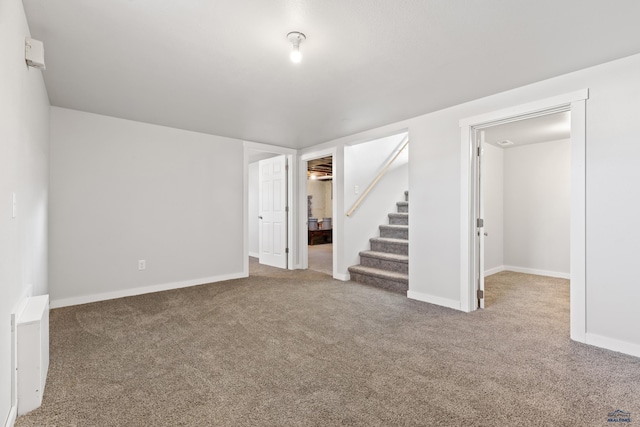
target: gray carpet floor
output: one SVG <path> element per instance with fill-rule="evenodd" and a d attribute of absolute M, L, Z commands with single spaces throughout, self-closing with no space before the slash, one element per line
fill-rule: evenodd
<path fill-rule="evenodd" d="M 42 407 L 18 419 L 17 426 L 389 426 L 606 426 L 608 413 L 618 409 L 631 413 L 631 425 L 640 425 L 640 359 L 569 341 L 568 281 L 504 272 L 487 279 L 487 309 L 469 314 L 410 300 L 400 295 L 355 283 L 334 281 L 321 273 L 309 271 L 280 271 L 252 263 L 250 278 L 53 310 L 51 314 L 51 363 Z"/>
<path fill-rule="evenodd" d="M 333 251 L 332 244 L 321 244 L 317 245 L 308 245 L 308 268 L 311 270 L 327 274 L 333 277 Z"/>

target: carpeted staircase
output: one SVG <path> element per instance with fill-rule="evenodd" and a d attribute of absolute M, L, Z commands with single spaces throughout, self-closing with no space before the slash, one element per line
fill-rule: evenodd
<path fill-rule="evenodd" d="M 380 226 L 380 237 L 374 237 L 370 239 L 370 250 L 359 253 L 361 264 L 349 267 L 350 276 L 351 280 L 396 292 L 406 294 L 408 287 L 408 192 L 405 191 L 405 201 L 397 202 L 397 213 L 389 213 L 389 224 Z"/>

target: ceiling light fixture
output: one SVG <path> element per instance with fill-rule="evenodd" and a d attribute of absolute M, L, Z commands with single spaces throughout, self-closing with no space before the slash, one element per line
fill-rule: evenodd
<path fill-rule="evenodd" d="M 302 41 L 306 40 L 306 36 L 302 33 L 297 31 L 294 31 L 287 34 L 287 39 L 292 43 L 293 47 L 290 56 L 291 61 L 295 63 L 301 63 L 302 55 L 300 51 L 300 45 Z"/>

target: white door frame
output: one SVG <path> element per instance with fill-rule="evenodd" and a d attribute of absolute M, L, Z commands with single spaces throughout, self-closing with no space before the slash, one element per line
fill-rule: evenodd
<path fill-rule="evenodd" d="M 483 162 L 483 153 L 485 141 L 484 131 L 475 127 L 470 128 L 477 131 L 472 135 L 473 143 L 478 151 L 475 164 L 476 170 L 476 186 L 475 190 L 477 194 L 474 217 L 484 219 L 485 215 L 484 204 L 484 178 L 482 172 L 484 171 Z M 477 257 L 473 258 L 477 261 L 476 268 L 477 291 L 482 292 L 482 298 L 476 298 L 476 308 L 485 308 L 484 289 L 485 291 L 484 273 L 485 251 L 485 240 L 484 223 L 475 225 L 477 231 L 474 242 L 476 246 L 474 249 L 478 251 Z"/>
<path fill-rule="evenodd" d="M 332 261 L 333 277 L 341 280 L 338 273 L 338 245 L 340 237 L 340 221 L 338 221 L 337 196 L 337 182 L 340 178 L 338 173 L 337 162 L 337 148 L 335 147 L 304 154 L 300 157 L 299 176 L 300 187 L 299 214 L 299 244 L 301 257 L 300 268 L 304 269 L 308 268 L 308 223 L 307 214 L 307 175 L 308 161 L 320 158 L 332 156 L 332 192 L 333 196 L 332 205 Z"/>
<path fill-rule="evenodd" d="M 295 161 L 298 152 L 294 149 L 247 141 L 243 141 L 243 231 L 243 252 L 244 256 L 243 265 L 243 275 L 248 278 L 249 272 L 249 248 L 248 217 L 248 190 L 249 182 L 248 178 L 249 160 L 249 150 L 254 150 L 267 152 L 277 154 L 283 154 L 287 156 L 288 168 L 287 177 L 288 181 L 287 198 L 289 209 L 287 217 L 287 245 L 289 249 L 287 260 L 288 269 L 295 269 L 294 258 L 294 254 L 297 253 L 297 222 L 296 207 L 294 204 L 294 195 L 297 191 L 297 182 L 293 179 L 297 173 L 297 165 Z"/>
<path fill-rule="evenodd" d="M 460 226 L 461 264 L 460 287 L 460 307 L 462 311 L 469 312 L 477 309 L 476 286 L 477 267 L 475 262 L 477 234 L 475 224 L 476 180 L 477 176 L 473 135 L 474 129 L 480 129 L 499 124 L 511 122 L 561 111 L 571 111 L 571 211 L 570 218 L 571 226 L 570 248 L 570 339 L 581 342 L 586 342 L 586 167 L 586 101 L 588 97 L 588 89 L 583 89 L 578 91 L 508 108 L 460 120 L 461 136 L 461 205 Z"/>

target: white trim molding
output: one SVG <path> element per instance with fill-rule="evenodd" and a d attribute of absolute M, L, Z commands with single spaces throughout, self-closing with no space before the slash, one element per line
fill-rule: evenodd
<path fill-rule="evenodd" d="M 16 405 L 12 406 L 10 409 L 6 422 L 4 426 L 7 427 L 13 427 L 17 417 L 17 402 Z"/>
<path fill-rule="evenodd" d="M 489 269 L 485 270 L 484 271 L 484 276 L 487 277 L 491 275 L 499 273 L 506 270 L 505 266 L 503 265 Z"/>
<path fill-rule="evenodd" d="M 407 293 L 407 298 L 424 302 L 449 308 L 457 310 L 460 310 L 460 302 L 455 300 L 450 299 L 419 292 L 409 290 Z"/>
<path fill-rule="evenodd" d="M 233 274 L 222 275 L 183 281 L 133 288 L 103 293 L 51 300 L 50 309 L 96 302 L 120 298 L 170 290 L 231 280 L 248 277 L 243 273 L 231 273 Z"/>
<path fill-rule="evenodd" d="M 566 279 L 570 279 L 570 273 L 552 271 L 544 270 L 522 267 L 505 265 L 501 265 L 490 269 L 484 270 L 484 275 L 485 277 L 505 271 L 509 271 L 534 275 L 550 277 Z"/>
<path fill-rule="evenodd" d="M 637 357 L 640 357 L 640 345 L 632 343 L 591 333 L 586 333 L 586 339 L 584 343 L 605 349 Z"/>
<path fill-rule="evenodd" d="M 350 274 L 348 273 L 343 274 L 341 273 L 334 273 L 334 274 L 333 278 L 337 280 L 344 281 L 349 281 L 350 279 Z"/>
<path fill-rule="evenodd" d="M 483 125 L 493 125 L 495 121 L 506 122 L 510 122 L 520 120 L 522 116 L 543 112 L 558 107 L 569 105 L 573 102 L 585 100 L 589 98 L 589 90 L 585 88 L 577 91 L 510 107 L 503 109 L 466 118 L 459 121 L 460 128 L 467 127 L 483 127 Z"/>
<path fill-rule="evenodd" d="M 512 266 L 504 266 L 503 270 L 506 271 L 529 274 L 533 275 L 550 277 L 557 278 L 566 279 L 570 279 L 570 273 L 550 271 L 546 270 L 535 269 L 522 267 Z"/>
<path fill-rule="evenodd" d="M 248 149 L 273 153 L 283 154 L 296 155 L 298 150 L 291 148 L 268 144 L 249 141 L 243 141 L 243 146 Z"/>
<path fill-rule="evenodd" d="M 585 342 L 587 326 L 586 315 L 587 300 L 586 289 L 587 284 L 586 263 L 586 98 L 574 100 L 571 104 L 571 160 L 570 225 L 570 310 L 570 335 L 572 339 L 581 342 Z"/>

